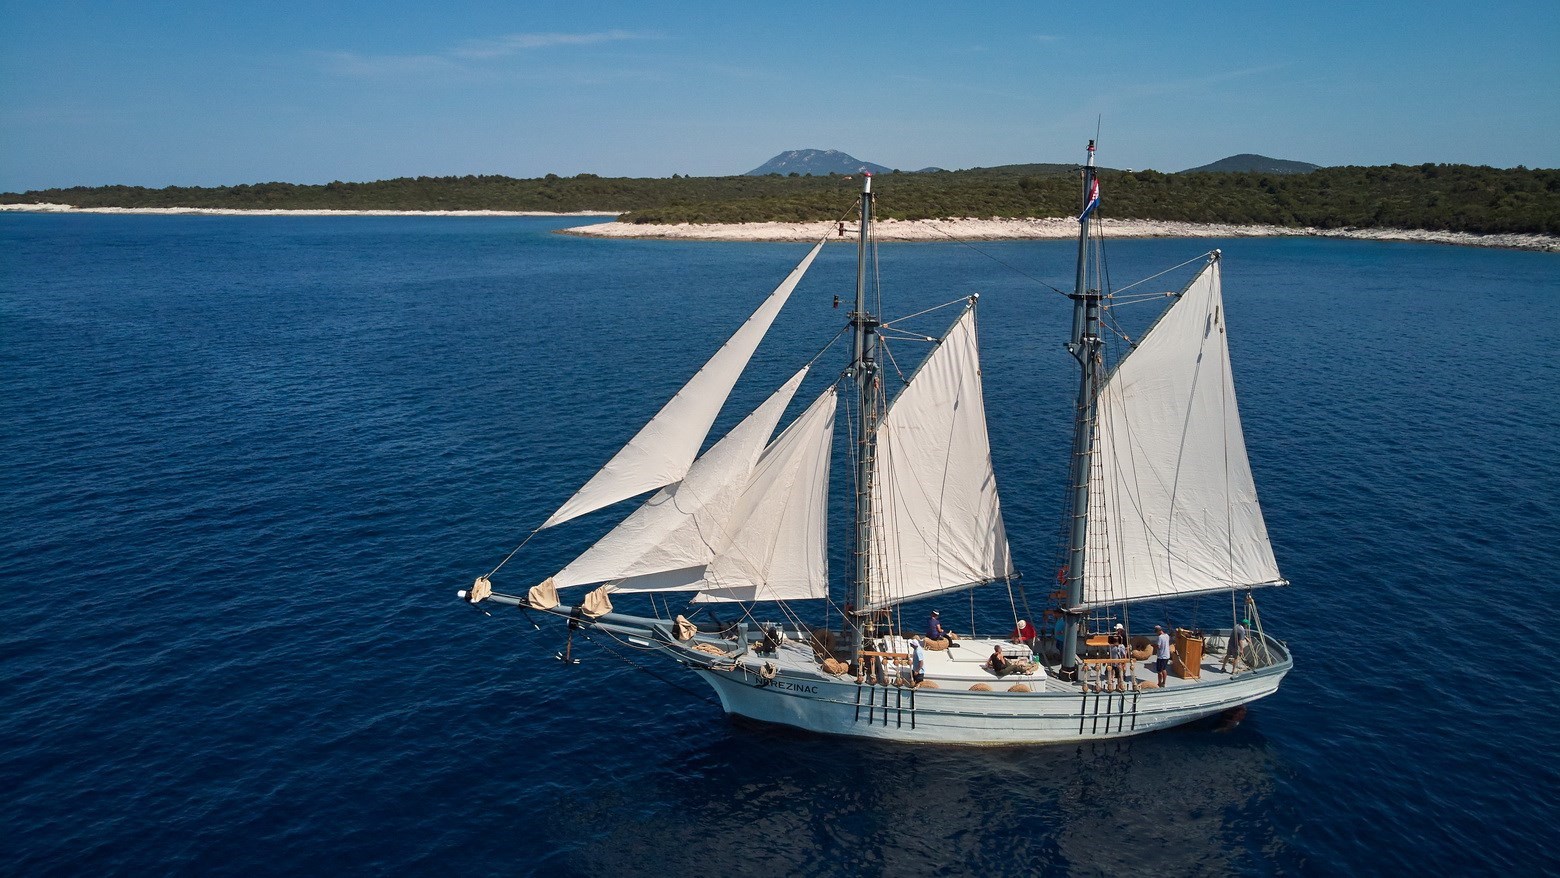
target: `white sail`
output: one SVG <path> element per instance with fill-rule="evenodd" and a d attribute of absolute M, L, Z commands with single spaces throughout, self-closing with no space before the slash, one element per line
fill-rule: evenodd
<path fill-rule="evenodd" d="M 792 600 L 824 597 L 827 593 L 826 518 L 829 464 L 837 394 L 831 386 L 764 451 L 724 530 L 725 536 L 706 568 L 692 568 L 633 578 L 616 584 L 616 592 L 699 590 L 698 601 Z"/>
<path fill-rule="evenodd" d="M 966 310 L 923 363 L 883 418 L 877 430 L 877 526 L 871 546 L 874 580 L 867 609 L 967 588 L 1011 575 L 1012 570 L 989 449 L 973 307 Z"/>
<path fill-rule="evenodd" d="M 1255 490 L 1236 403 L 1225 330 L 1219 264 L 1214 260 L 1202 271 L 1110 376 L 1100 393 L 1093 490 L 1100 492 L 1092 507 L 1085 565 L 1086 603 L 1097 605 L 1281 583 Z"/>
<path fill-rule="evenodd" d="M 780 418 L 809 370 L 804 367 L 729 433 L 697 459 L 682 480 L 659 491 L 613 529 L 552 578 L 558 588 L 704 566 L 713 558 L 714 546 L 722 543 L 724 528 Z"/>
<path fill-rule="evenodd" d="M 685 476 L 727 396 L 776 316 L 823 246 L 821 240 L 736 332 L 663 408 L 610 460 L 542 525 L 544 529 L 644 492 L 674 483 Z"/>
<path fill-rule="evenodd" d="M 706 574 L 698 601 L 766 601 L 812 599 L 827 597 L 827 511 L 829 470 L 837 396 L 832 385 L 766 450 L 743 497 L 732 542 L 717 555 Z"/>

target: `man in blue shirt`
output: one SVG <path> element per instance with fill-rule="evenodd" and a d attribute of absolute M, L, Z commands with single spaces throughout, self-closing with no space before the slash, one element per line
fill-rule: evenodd
<path fill-rule="evenodd" d="M 933 610 L 929 619 L 925 633 L 927 638 L 933 640 L 943 640 L 948 639 L 948 633 L 941 625 L 939 611 Z"/>

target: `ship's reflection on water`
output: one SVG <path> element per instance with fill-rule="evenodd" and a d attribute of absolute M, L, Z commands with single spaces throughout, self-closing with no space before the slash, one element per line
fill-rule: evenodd
<path fill-rule="evenodd" d="M 1283 814 L 1273 797 L 1287 770 L 1275 760 L 1256 726 L 1260 705 L 1240 724 L 1227 717 L 1135 739 L 1072 746 L 980 749 L 879 745 L 736 723 L 706 747 L 669 746 L 667 763 L 639 778 L 593 778 L 560 794 L 542 823 L 548 835 L 590 842 L 551 854 L 546 868 L 577 874 L 643 874 L 649 866 L 668 875 L 876 875 L 1187 874 L 1248 872 L 1275 861 L 1297 861 L 1272 830 Z M 625 783 L 653 788 L 624 789 Z"/>

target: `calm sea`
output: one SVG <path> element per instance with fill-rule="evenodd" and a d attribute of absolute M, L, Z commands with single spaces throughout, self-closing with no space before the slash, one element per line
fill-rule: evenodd
<path fill-rule="evenodd" d="M 593 241 L 550 234 L 574 219 L 1 216 L 0 221 L 0 791 L 0 870 L 7 874 L 1118 875 L 1554 872 L 1560 675 L 1551 663 L 1560 498 L 1560 255 L 1419 245 L 1294 239 L 1117 241 L 1109 244 L 1116 286 L 1222 246 L 1228 318 L 1248 445 L 1280 566 L 1295 586 L 1257 595 L 1268 631 L 1288 641 L 1297 664 L 1278 695 L 1255 705 L 1234 729 L 1203 724 L 1120 743 L 997 751 L 879 746 L 730 723 L 697 681 L 580 640 L 578 668 L 551 661 L 564 633 L 507 611 L 484 617 L 453 594 L 493 566 L 641 425 L 806 251 L 800 245 Z M 1062 347 L 1069 311 L 1072 244 L 884 245 L 883 312 L 900 315 L 977 292 L 993 450 L 1016 561 L 1037 593 L 1051 581 L 1074 370 Z M 853 246 L 826 249 L 735 392 L 727 425 L 820 349 L 841 323 L 855 273 Z M 518 590 L 554 571 L 616 519 L 607 512 L 543 533 L 505 568 L 500 585 Z M 976 595 L 975 624 L 1003 627 L 1005 594 Z M 1175 622 L 1229 618 L 1216 601 L 1163 610 Z M 969 627 L 969 599 L 943 597 L 942 612 Z M 901 341 L 892 349 L 905 372 L 925 349 Z M 954 316 L 947 310 L 920 321 L 934 335 Z"/>

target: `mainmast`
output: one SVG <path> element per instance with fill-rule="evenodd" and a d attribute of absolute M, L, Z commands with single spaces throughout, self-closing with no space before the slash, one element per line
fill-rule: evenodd
<path fill-rule="evenodd" d="M 1090 139 L 1082 179 L 1082 196 L 1075 290 L 1070 297 L 1074 303 L 1072 330 L 1067 349 L 1079 361 L 1081 369 L 1076 411 L 1071 472 L 1071 524 L 1066 572 L 1065 629 L 1061 663 L 1061 678 L 1071 680 L 1077 677 L 1079 634 L 1085 616 L 1083 586 L 1084 582 L 1093 440 L 1097 415 L 1097 396 L 1103 370 L 1100 332 L 1101 292 L 1097 285 L 1090 289 L 1087 267 L 1091 215 L 1098 203 L 1097 174 L 1095 163 L 1095 142 Z"/>
<path fill-rule="evenodd" d="M 854 616 L 847 618 L 848 633 L 854 632 L 850 646 L 854 666 L 861 670 L 861 653 L 865 639 L 875 635 L 872 609 L 871 524 L 877 424 L 877 395 L 876 330 L 879 323 L 867 310 L 867 266 L 869 261 L 873 197 L 871 186 L 872 179 L 869 173 L 864 175 L 861 199 L 855 307 L 849 316 L 854 330 L 854 354 L 852 367 L 858 396 L 854 558 L 854 567 L 849 600 Z"/>

